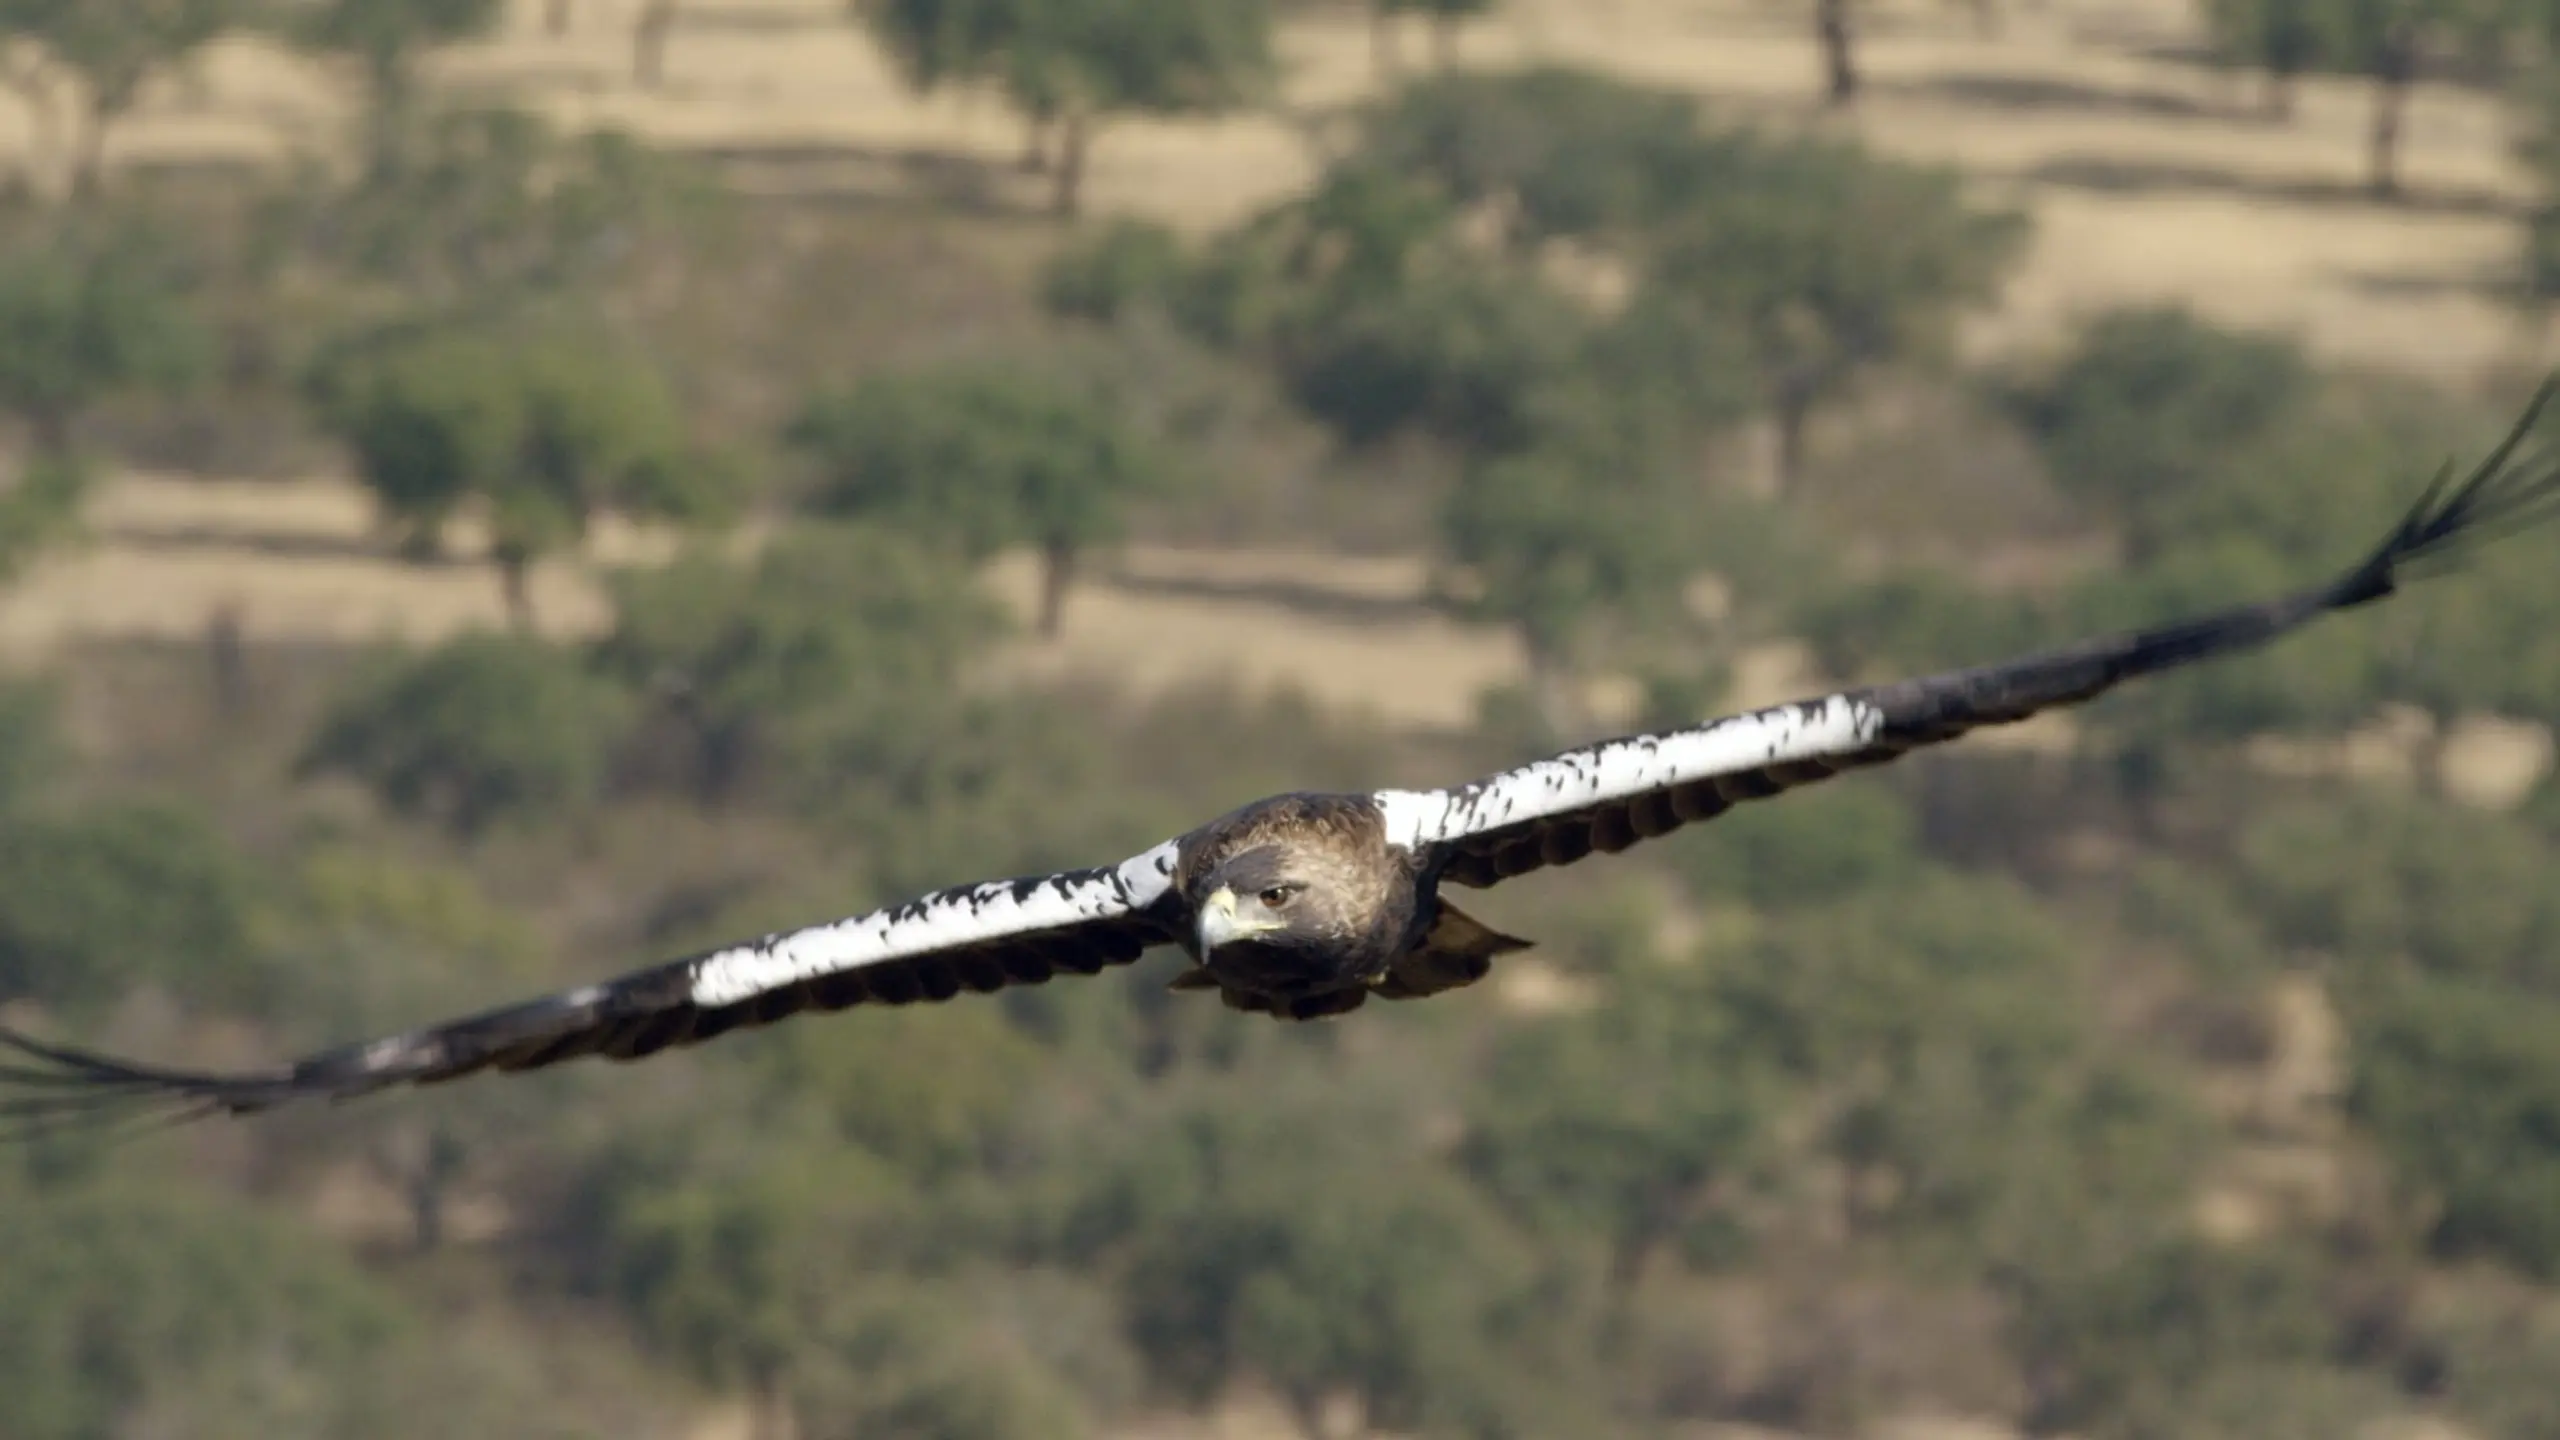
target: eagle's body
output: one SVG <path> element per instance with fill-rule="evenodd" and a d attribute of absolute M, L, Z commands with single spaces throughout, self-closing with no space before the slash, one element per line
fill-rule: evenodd
<path fill-rule="evenodd" d="M 0 1030 L 0 1045 L 35 1063 L 0 1067 L 0 1082 L 28 1090 L 0 1111 L 36 1128 L 132 1113 L 247 1113 L 306 1098 L 345 1099 L 388 1086 L 539 1067 L 589 1053 L 627 1060 L 807 1011 L 936 1000 L 1129 963 L 1154 946 L 1177 946 L 1191 958 L 1175 989 L 1216 989 L 1230 1006 L 1292 1021 L 1342 1014 L 1370 999 L 1416 999 L 1471 983 L 1524 942 L 1488 929 L 1450 905 L 1443 893 L 1619 850 L 1732 807 L 1989 726 L 2086 700 L 2126 680 L 2259 646 L 2324 615 L 2388 597 L 2407 568 L 2560 508 L 2560 469 L 2513 462 L 2552 387 L 2547 386 L 2507 441 L 2459 485 L 2440 477 L 2372 554 L 2333 580 L 2289 596 L 2005 662 L 1783 705 L 1673 731 L 1604 741 L 1445 790 L 1282 795 L 1252 803 L 1110 866 L 945 889 L 856 917 L 755 939 L 498 1010 L 311 1056 L 273 1071 L 218 1075 L 130 1063 Z"/>
<path fill-rule="evenodd" d="M 1194 984 L 1214 985 L 1238 1007 L 1285 1014 L 1310 1003 L 1333 1009 L 1337 996 L 1357 996 L 1420 944 L 1429 919 L 1424 877 L 1409 852 L 1388 843 L 1381 811 L 1370 796 L 1294 793 L 1256 801 L 1179 838 L 1168 903 L 1182 931 L 1178 941 L 1203 974 Z M 1255 909 L 1307 908 L 1299 926 L 1210 942 L 1199 932 L 1204 912 L 1219 906 L 1241 909 L 1247 926 Z M 1263 906 L 1267 894 L 1279 904 Z"/>

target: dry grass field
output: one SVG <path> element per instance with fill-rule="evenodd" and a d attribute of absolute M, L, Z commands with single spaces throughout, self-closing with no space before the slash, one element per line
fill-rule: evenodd
<path fill-rule="evenodd" d="M 2296 333 L 2326 356 L 2470 384 L 2529 359 L 2528 339 L 2498 295 L 2522 199 L 2492 96 L 2422 86 L 2409 125 L 2406 204 L 2376 205 L 2359 191 L 2364 94 L 2352 83 L 2309 82 L 2289 125 L 2255 119 L 2242 85 L 2193 61 L 2193 22 L 2172 0 L 2043 0 L 1983 37 L 1965 9 L 1900 0 L 1868 8 L 1863 57 L 1872 91 L 1851 123 L 1880 145 L 1955 164 L 2035 213 L 2035 245 L 2003 305 L 1970 339 L 1988 351 L 2039 344 L 2089 309 L 2132 300 L 2177 299 L 2224 320 Z M 627 82 L 630 0 L 579 0 L 570 35 L 548 36 L 532 0 L 520 0 L 498 36 L 441 62 L 443 84 L 518 95 L 572 122 L 610 122 L 730 158 L 744 184 L 865 190 L 958 173 L 1001 188 L 1019 136 L 993 102 L 910 98 L 832 0 L 685 0 L 662 91 L 642 93 Z M 0 652 L 25 656 L 86 636 L 196 634 L 226 604 L 256 633 L 283 638 L 428 637 L 501 619 L 495 584 L 475 565 L 404 566 L 379 558 L 362 497 L 330 477 L 289 484 L 126 475 L 99 494 L 85 543 L 49 560 L 0 600 Z M 1140 551 L 1078 594 L 1062 641 L 1027 664 L 1100 673 L 1145 689 L 1221 673 L 1426 726 L 1463 722 L 1479 689 L 1519 674 L 1518 649 L 1506 635 L 1437 618 L 1423 607 L 1421 565 L 1302 554 Z M 1462 42 L 1474 63 L 1542 59 L 1591 64 L 1690 89 L 1733 110 L 1811 117 L 1815 58 L 1798 7 L 1758 0 L 1516 0 Z M 235 42 L 214 53 L 191 84 L 167 86 L 113 142 L 118 164 L 242 163 L 322 144 L 345 117 L 345 96 L 329 73 L 270 47 Z M 1204 229 L 1302 183 L 1310 161 L 1286 115 L 1192 125 L 1125 124 L 1106 132 L 1093 160 L 1090 203 Z M 1285 36 L 1289 117 L 1357 98 L 1372 83 L 1367 32 L 1355 9 L 1297 23 Z M 585 631 L 604 619 L 591 565 L 650 554 L 647 539 L 608 532 L 582 561 L 545 566 L 534 591 L 546 624 Z M 1757 700 L 1793 683 L 1783 653 L 1753 659 L 1743 687 Z M 24 151 L 24 117 L 0 106 L 0 158 Z M 1296 598 L 1239 581 L 1276 568 L 1294 577 Z M 999 583 L 1028 600 L 1028 572 L 1006 565 Z M 1167 582 L 1209 573 L 1219 586 Z"/>

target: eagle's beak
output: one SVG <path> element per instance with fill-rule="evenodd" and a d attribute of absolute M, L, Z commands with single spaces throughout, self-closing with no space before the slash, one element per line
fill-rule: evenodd
<path fill-rule="evenodd" d="M 1279 928 L 1278 922 L 1265 919 L 1257 914 L 1239 914 L 1236 896 L 1230 888 L 1221 887 L 1205 898 L 1198 915 L 1197 930 L 1201 954 L 1205 956 L 1225 944 Z"/>

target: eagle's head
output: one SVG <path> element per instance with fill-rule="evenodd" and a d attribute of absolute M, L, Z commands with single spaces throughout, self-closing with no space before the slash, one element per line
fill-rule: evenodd
<path fill-rule="evenodd" d="M 1276 997 L 1336 990 L 1372 979 L 1404 948 L 1414 907 L 1410 873 L 1392 862 L 1367 797 L 1300 796 L 1261 801 L 1208 826 L 1196 838 L 1179 882 L 1193 912 L 1195 957 L 1231 989 Z"/>
<path fill-rule="evenodd" d="M 1243 941 L 1269 949 L 1323 951 L 1338 948 L 1364 927 L 1349 911 L 1351 898 L 1340 883 L 1340 867 L 1311 847 L 1268 842 L 1239 851 L 1209 869 L 1200 882 L 1196 930 L 1203 958 Z"/>

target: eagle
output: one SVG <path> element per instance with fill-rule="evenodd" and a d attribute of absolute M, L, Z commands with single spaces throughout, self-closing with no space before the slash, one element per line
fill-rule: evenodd
<path fill-rule="evenodd" d="M 500 1009 L 321 1052 L 271 1069 L 216 1073 L 133 1062 L 0 1028 L 2 1115 L 26 1128 L 142 1117 L 172 1122 L 542 1067 L 593 1054 L 625 1062 L 808 1012 L 944 1000 L 1125 966 L 1156 946 L 1176 946 L 1189 960 L 1171 988 L 1214 992 L 1231 1008 L 1293 1022 L 1343 1015 L 1369 1002 L 1422 999 L 1483 980 L 1499 957 L 1529 944 L 1469 917 L 1449 896 L 1636 844 L 1756 801 L 1969 733 L 2089 700 L 2126 681 L 2262 646 L 2326 615 L 2378 602 L 2437 561 L 2560 511 L 2560 463 L 2518 457 L 2560 378 L 2546 383 L 2505 439 L 2468 475 L 2441 470 L 2385 538 L 2341 575 L 2289 595 L 1999 662 L 1755 710 L 1687 728 L 1602 740 L 1448 789 L 1284 794 L 1255 801 L 1111 865 L 941 889 L 862 915 L 762 936 Z"/>

